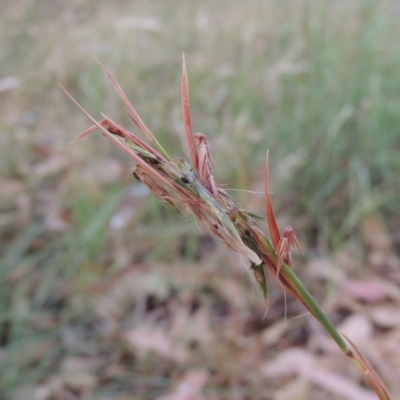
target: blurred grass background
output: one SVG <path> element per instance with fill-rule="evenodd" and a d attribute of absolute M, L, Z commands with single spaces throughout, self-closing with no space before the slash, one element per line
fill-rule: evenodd
<path fill-rule="evenodd" d="M 263 307 L 234 259 L 207 237 L 202 236 L 193 222 L 156 203 L 133 179 L 129 171 L 131 163 L 100 134 L 69 144 L 81 132 L 90 125 L 58 88 L 60 82 L 96 119 L 101 111 L 132 130 L 121 103 L 95 60 L 101 61 L 111 70 L 142 117 L 171 155 L 186 155 L 180 105 L 181 58 L 184 50 L 189 74 L 193 129 L 207 134 L 215 163 L 216 180 L 237 189 L 262 190 L 262 171 L 267 148 L 269 152 L 274 206 L 282 224 L 292 224 L 308 256 L 299 262 L 299 270 L 305 272 L 312 257 L 330 257 L 350 248 L 354 269 L 342 273 L 360 277 L 369 269 L 375 274 L 398 267 L 400 220 L 398 203 L 400 180 L 400 9 L 397 1 L 352 0 L 344 2 L 314 1 L 205 1 L 198 3 L 179 1 L 72 1 L 67 2 L 4 1 L 0 18 L 0 188 L 1 267 L 0 272 L 0 399 L 21 399 L 51 385 L 49 397 L 55 376 L 70 377 L 69 365 L 81 357 L 117 363 L 116 373 L 91 375 L 83 384 L 70 383 L 69 398 L 156 398 L 175 380 L 169 364 L 150 357 L 143 360 L 126 351 L 121 335 L 127 325 L 139 326 L 147 312 L 177 302 L 188 308 L 211 301 L 210 310 L 226 307 L 216 292 L 232 276 L 244 285 L 241 327 L 256 332 L 283 314 L 283 297 L 278 288 L 271 288 L 272 308 L 280 309 L 262 321 Z M 240 384 L 227 366 L 237 353 L 226 348 L 218 361 L 201 355 L 201 345 L 191 364 L 226 372 L 208 388 L 217 398 L 258 398 L 263 379 Z M 135 293 L 112 319 L 98 311 L 97 295 L 107 293 L 109 282 L 136 265 L 145 266 L 143 293 Z M 375 245 L 367 224 L 372 218 L 390 238 L 391 259 L 368 257 Z M 238 200 L 252 211 L 263 213 L 263 195 L 237 192 Z M 328 279 L 316 290 L 322 300 L 336 285 Z M 303 277 L 313 285 L 312 272 Z M 258 310 L 252 323 L 249 310 Z"/>

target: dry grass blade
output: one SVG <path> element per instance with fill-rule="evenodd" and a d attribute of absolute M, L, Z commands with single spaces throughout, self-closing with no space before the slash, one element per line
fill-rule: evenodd
<path fill-rule="evenodd" d="M 165 158 L 168 158 L 168 155 L 154 136 L 142 120 L 118 83 L 111 73 L 103 64 L 99 63 L 102 68 L 118 94 L 128 108 L 128 109 L 131 114 L 127 113 L 133 121 L 138 127 L 148 138 L 158 150 L 162 153 Z"/>
<path fill-rule="evenodd" d="M 358 349 L 355 345 L 346 335 L 342 334 L 355 350 L 347 355 L 354 360 L 359 367 L 363 372 L 368 382 L 378 396 L 380 400 L 393 400 L 390 394 L 382 381 L 378 375 L 366 359 Z"/>
<path fill-rule="evenodd" d="M 270 195 L 269 186 L 269 172 L 268 163 L 269 153 L 267 150 L 266 158 L 264 176 L 265 197 L 266 209 L 266 214 L 270 233 L 272 242 L 275 249 L 277 249 L 279 244 L 280 239 L 280 235 L 273 209 Z"/>
<path fill-rule="evenodd" d="M 189 89 L 187 72 L 186 67 L 184 53 L 183 56 L 183 61 L 182 76 L 181 91 L 182 111 L 183 117 L 184 127 L 186 138 L 188 144 L 189 150 L 194 167 L 197 173 L 199 173 L 199 163 L 197 150 L 193 135 L 191 119 L 190 113 L 189 96 Z"/>
<path fill-rule="evenodd" d="M 145 142 L 137 136 L 115 123 L 114 121 L 103 113 L 101 113 L 107 126 L 107 130 L 111 133 L 122 138 L 127 138 L 136 144 L 155 156 L 159 160 L 168 161 L 164 157 Z M 82 133 L 78 138 L 82 137 Z"/>
<path fill-rule="evenodd" d="M 60 85 L 62 89 L 66 94 L 77 106 L 94 124 L 98 129 L 108 137 L 111 141 L 131 158 L 139 164 L 148 174 L 156 176 L 161 181 L 168 186 L 173 188 L 169 182 L 153 168 L 152 168 L 145 162 L 133 151 L 128 147 L 121 142 L 111 133 L 107 130 L 99 123 L 88 114 L 76 101 L 68 92 L 64 87 Z M 83 133 L 79 136 L 82 137 Z"/>

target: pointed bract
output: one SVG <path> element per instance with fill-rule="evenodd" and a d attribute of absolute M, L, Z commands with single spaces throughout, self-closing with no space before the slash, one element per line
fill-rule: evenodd
<path fill-rule="evenodd" d="M 266 160 L 264 174 L 265 201 L 267 219 L 270 233 L 273 246 L 277 250 L 280 240 L 280 235 L 273 209 L 269 189 L 269 178 L 268 161 L 269 153 L 267 150 L 266 156 Z"/>
<path fill-rule="evenodd" d="M 278 257 L 277 268 L 277 277 L 278 277 L 283 262 L 286 262 L 290 267 L 292 263 L 291 251 L 291 247 L 295 247 L 302 253 L 303 253 L 299 242 L 298 241 L 293 229 L 291 226 L 286 226 L 283 233 L 282 237 L 281 237 L 277 248 L 276 253 Z"/>
<path fill-rule="evenodd" d="M 284 229 L 282 237 L 288 238 L 289 246 L 294 247 L 295 247 L 303 254 L 304 254 L 301 247 L 299 242 L 295 234 L 294 229 L 290 226 L 286 226 Z"/>
<path fill-rule="evenodd" d="M 109 79 L 117 93 L 123 101 L 128 108 L 129 112 L 129 116 L 131 117 L 133 121 L 138 127 L 148 138 L 163 156 L 167 159 L 169 159 L 168 155 L 161 145 L 154 136 L 142 120 L 118 83 L 111 73 L 103 64 L 99 63 Z"/>
<path fill-rule="evenodd" d="M 210 192 L 218 201 L 219 199 L 219 195 L 218 190 L 213 177 L 211 169 L 211 163 L 213 163 L 207 140 L 205 135 L 201 133 L 196 133 L 194 136 L 194 141 L 196 146 L 198 158 L 198 174 L 202 183 Z"/>
<path fill-rule="evenodd" d="M 189 93 L 189 87 L 184 54 L 183 56 L 182 78 L 181 89 L 181 94 L 182 110 L 185 134 L 190 154 L 195 171 L 199 174 L 199 163 L 197 150 L 196 145 L 193 134 L 191 120 L 190 112 Z"/>

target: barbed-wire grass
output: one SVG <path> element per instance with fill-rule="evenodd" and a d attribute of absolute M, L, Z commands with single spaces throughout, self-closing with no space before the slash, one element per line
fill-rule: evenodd
<path fill-rule="evenodd" d="M 193 133 L 190 114 L 188 78 L 184 59 L 181 90 L 184 127 L 190 155 L 193 165 L 189 164 L 183 157 L 174 162 L 144 123 L 115 79 L 105 66 L 101 65 L 115 89 L 127 107 L 128 116 L 150 141 L 151 145 L 117 124 L 104 114 L 102 121 L 97 121 L 89 115 L 63 87 L 64 91 L 88 118 L 92 121 L 93 125 L 81 134 L 79 139 L 98 129 L 136 163 L 132 174 L 146 186 L 161 201 L 186 214 L 190 211 L 202 227 L 208 230 L 215 239 L 222 242 L 229 248 L 249 260 L 250 264 L 248 271 L 251 278 L 260 289 L 268 306 L 268 296 L 265 273 L 269 272 L 287 292 L 296 298 L 320 323 L 345 355 L 352 359 L 364 373 L 366 380 L 381 400 L 392 400 L 391 395 L 378 375 L 352 341 L 345 336 L 340 334 L 312 296 L 291 268 L 291 246 L 301 249 L 293 229 L 289 226 L 280 234 L 276 221 L 269 192 L 268 151 L 265 166 L 265 208 L 271 239 L 271 243 L 262 231 L 257 220 L 262 217 L 245 210 L 221 187 L 215 183 L 211 168 L 212 160 L 205 134 Z"/>

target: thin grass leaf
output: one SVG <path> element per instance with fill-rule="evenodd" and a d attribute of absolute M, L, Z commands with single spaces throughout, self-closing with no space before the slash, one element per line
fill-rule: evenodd
<path fill-rule="evenodd" d="M 279 244 L 280 239 L 280 235 L 275 216 L 270 195 L 269 186 L 269 172 L 268 163 L 269 151 L 267 151 L 266 156 L 264 175 L 265 200 L 266 214 L 270 233 L 271 237 L 272 243 L 275 249 L 277 249 Z"/>
<path fill-rule="evenodd" d="M 193 134 L 192 127 L 190 112 L 189 95 L 189 91 L 188 78 L 185 61 L 185 57 L 183 53 L 182 79 L 181 86 L 181 93 L 182 111 L 184 126 L 185 134 L 190 154 L 195 170 L 199 175 L 199 165 L 198 154 Z"/>
<path fill-rule="evenodd" d="M 151 142 L 162 155 L 167 159 L 170 159 L 167 153 L 142 120 L 131 103 L 118 83 L 111 73 L 103 64 L 99 62 L 100 65 L 110 81 L 114 87 L 117 93 L 123 101 L 128 108 L 130 113 L 129 115 L 133 121 L 138 127 L 148 138 Z"/>
<path fill-rule="evenodd" d="M 368 382 L 378 396 L 380 400 L 393 400 L 390 394 L 382 381 L 378 375 L 369 363 L 356 346 L 346 335 L 342 334 L 351 345 L 353 347 L 354 353 L 349 353 L 348 356 L 354 360 L 359 367 L 363 372 Z"/>

